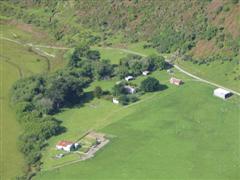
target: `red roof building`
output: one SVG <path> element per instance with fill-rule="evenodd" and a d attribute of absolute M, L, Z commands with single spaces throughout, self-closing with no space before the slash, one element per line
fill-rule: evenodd
<path fill-rule="evenodd" d="M 173 84 L 177 85 L 178 86 L 184 83 L 183 82 L 183 81 L 179 79 L 173 77 L 170 79 L 170 83 Z"/>
<path fill-rule="evenodd" d="M 69 153 L 73 148 L 74 150 L 74 142 L 68 141 L 59 141 L 56 146 L 57 149 L 60 150 L 68 151 Z"/>

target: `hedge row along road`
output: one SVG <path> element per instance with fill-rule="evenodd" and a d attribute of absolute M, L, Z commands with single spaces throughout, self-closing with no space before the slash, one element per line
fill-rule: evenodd
<path fill-rule="evenodd" d="M 201 82 L 212 85 L 213 86 L 225 89 L 239 96 L 240 96 L 240 93 L 231 89 L 227 88 L 223 86 L 207 80 L 201 78 L 195 75 L 188 72 L 177 65 L 172 63 L 171 63 L 173 67 L 180 71 L 181 72 L 195 79 L 196 79 Z M 52 49 L 67 50 L 72 48 L 64 47 L 60 47 L 44 45 L 35 45 L 31 43 L 24 44 L 19 41 L 18 41 L 0 36 L 0 38 L 6 40 L 19 44 L 26 46 L 27 45 L 31 47 L 33 47 L 40 51 L 42 53 L 47 56 L 54 57 L 56 57 L 55 56 L 44 51 L 39 49 L 40 48 L 50 48 Z M 147 55 L 134 51 L 127 49 L 120 48 L 106 47 L 101 47 L 104 49 L 114 49 L 131 54 L 139 55 L 144 57 L 148 56 Z"/>

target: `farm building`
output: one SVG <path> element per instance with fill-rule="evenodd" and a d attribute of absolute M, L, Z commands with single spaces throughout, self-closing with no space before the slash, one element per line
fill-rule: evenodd
<path fill-rule="evenodd" d="M 115 98 L 113 98 L 112 102 L 115 104 L 119 104 L 119 100 Z"/>
<path fill-rule="evenodd" d="M 166 71 L 170 74 L 174 73 L 173 72 L 173 70 L 169 69 Z"/>
<path fill-rule="evenodd" d="M 137 91 L 136 90 L 134 87 L 130 86 L 124 86 L 124 87 L 128 93 L 133 94 Z"/>
<path fill-rule="evenodd" d="M 151 72 L 147 71 L 144 71 L 141 73 L 145 76 L 146 76 Z"/>
<path fill-rule="evenodd" d="M 178 86 L 184 83 L 183 82 L 183 81 L 179 79 L 173 77 L 170 79 L 170 83 L 173 84 L 177 85 Z"/>
<path fill-rule="evenodd" d="M 213 94 L 215 94 L 213 95 L 223 99 L 226 99 L 232 95 L 232 93 L 231 92 L 221 88 L 216 88 L 218 89 L 215 89 Z"/>
<path fill-rule="evenodd" d="M 57 143 L 56 148 L 59 150 L 63 150 L 69 152 L 79 147 L 79 145 L 80 144 L 69 141 L 61 141 Z"/>
<path fill-rule="evenodd" d="M 133 76 L 128 76 L 124 78 L 126 79 L 124 80 L 129 81 L 134 79 Z"/>

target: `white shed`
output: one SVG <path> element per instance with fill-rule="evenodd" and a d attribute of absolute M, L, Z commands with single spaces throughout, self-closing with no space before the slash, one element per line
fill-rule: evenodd
<path fill-rule="evenodd" d="M 124 78 L 126 79 L 124 80 L 129 81 L 134 79 L 133 76 L 128 76 Z"/>
<path fill-rule="evenodd" d="M 233 94 L 231 92 L 221 88 L 216 88 L 218 89 L 215 89 L 213 94 L 215 95 L 213 96 L 216 96 L 220 98 L 225 99 L 231 96 Z"/>
<path fill-rule="evenodd" d="M 119 100 L 117 98 L 113 98 L 112 102 L 115 104 L 119 104 Z"/>
<path fill-rule="evenodd" d="M 144 71 L 141 73 L 145 76 L 146 76 L 151 72 L 147 71 Z"/>

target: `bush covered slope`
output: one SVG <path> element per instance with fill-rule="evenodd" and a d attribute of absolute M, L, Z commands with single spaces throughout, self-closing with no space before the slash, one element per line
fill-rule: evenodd
<path fill-rule="evenodd" d="M 34 0 L 15 0 L 1 2 L 1 14 L 5 16 L 12 16 L 23 19 L 23 21 L 47 28 L 53 33 L 56 39 L 60 39 L 69 44 L 77 43 L 83 39 L 82 37 L 88 37 L 87 42 L 94 42 L 107 39 L 116 34 L 122 36 L 122 41 L 128 41 L 135 42 L 141 40 L 148 40 L 149 44 L 145 45 L 155 47 L 161 52 L 172 52 L 178 50 L 183 53 L 190 52 L 190 55 L 199 58 L 209 55 L 209 49 L 218 54 L 232 58 L 237 55 L 239 48 L 240 25 L 239 24 L 240 8 L 238 0 L 214 0 L 194 1 L 186 0 L 160 1 L 152 0 L 148 1 L 138 0 L 104 0 L 100 1 L 96 0 L 90 1 L 86 0 L 80 1 Z M 96 32 L 92 32 L 93 28 Z"/>

